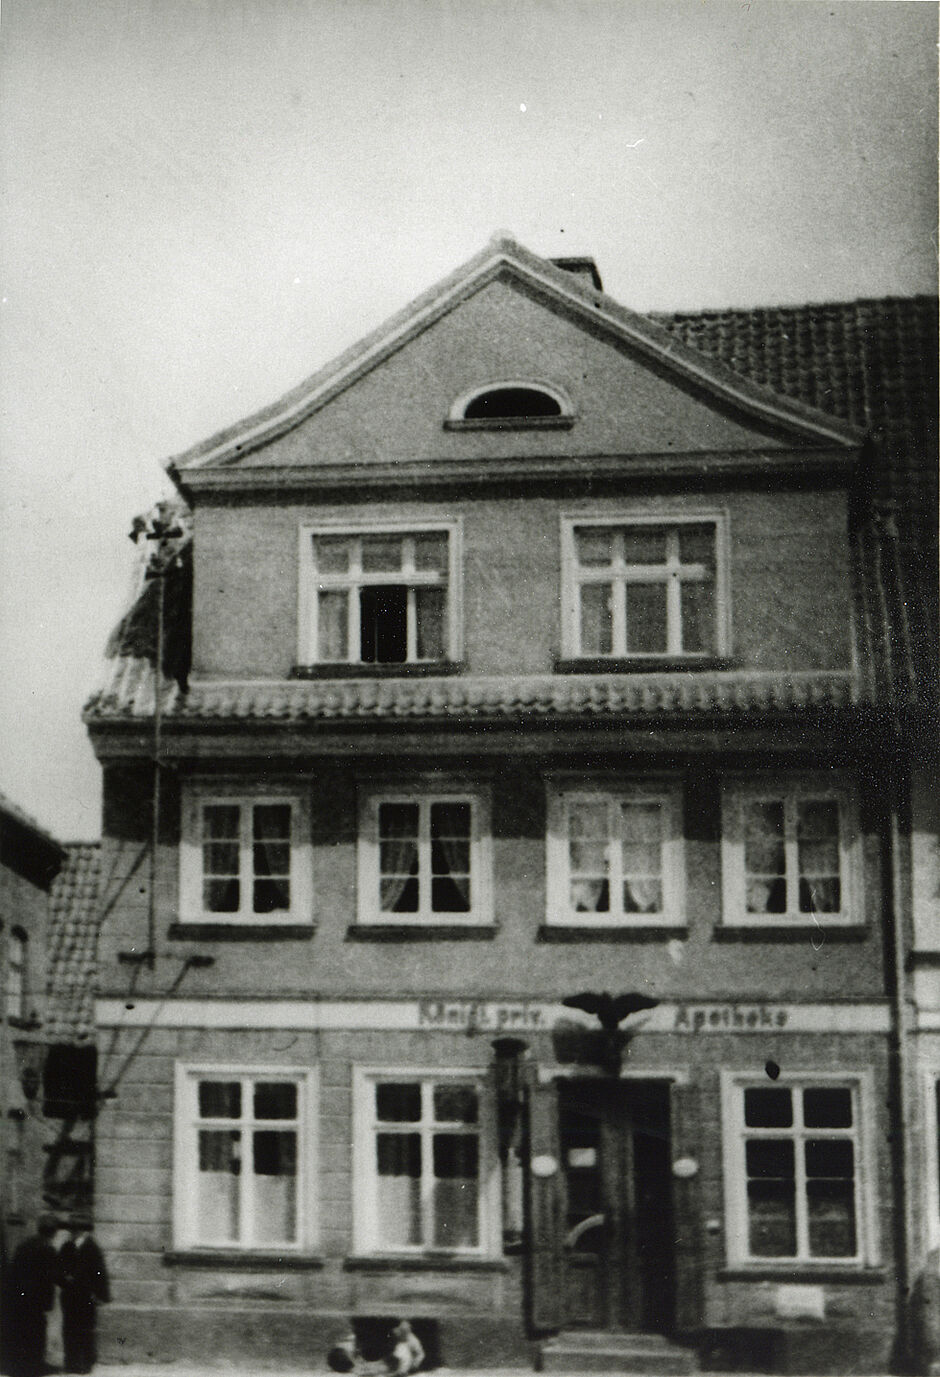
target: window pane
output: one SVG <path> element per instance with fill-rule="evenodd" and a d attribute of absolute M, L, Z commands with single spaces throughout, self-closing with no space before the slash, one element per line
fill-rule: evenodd
<path fill-rule="evenodd" d="M 402 566 L 403 548 L 403 536 L 376 534 L 362 536 L 362 568 L 364 572 L 400 571 Z"/>
<path fill-rule="evenodd" d="M 792 1092 L 788 1088 L 757 1087 L 744 1090 L 744 1120 L 747 1127 L 776 1128 L 792 1127 L 794 1120 L 793 1115 Z"/>
<path fill-rule="evenodd" d="M 459 1122 L 469 1124 L 478 1123 L 478 1092 L 475 1087 L 464 1085 L 452 1085 L 444 1083 L 433 1086 L 434 1119 L 438 1122 Z"/>
<path fill-rule="evenodd" d="M 253 912 L 267 912 L 290 909 L 290 858 L 291 806 L 287 804 L 257 805 L 253 811 L 253 863 L 255 878 L 253 897 Z"/>
<path fill-rule="evenodd" d="M 689 654 L 714 652 L 716 648 L 715 621 L 715 592 L 713 583 L 683 580 L 681 586 L 681 635 L 683 652 Z"/>
<path fill-rule="evenodd" d="M 286 1082 L 257 1082 L 254 1087 L 253 1105 L 255 1119 L 276 1120 L 295 1119 L 297 1115 L 297 1085 Z"/>
<path fill-rule="evenodd" d="M 803 1090 L 803 1115 L 804 1123 L 807 1127 L 824 1128 L 842 1128 L 851 1127 L 853 1120 L 852 1097 L 851 1090 L 846 1087 L 814 1087 Z"/>
<path fill-rule="evenodd" d="M 448 534 L 444 532 L 425 532 L 414 535 L 415 566 L 418 571 L 436 571 L 446 575 L 448 571 Z"/>
<path fill-rule="evenodd" d="M 204 1242 L 236 1241 L 239 1235 L 240 1219 L 239 1175 L 240 1171 L 240 1134 L 236 1131 L 203 1130 L 198 1133 L 199 1164 L 196 1188 L 197 1238 Z"/>
<path fill-rule="evenodd" d="M 799 899 L 800 911 L 806 913 L 840 913 L 842 908 L 841 884 L 838 879 L 825 879 L 816 877 L 811 880 L 801 880 L 799 886 Z"/>
<path fill-rule="evenodd" d="M 419 1122 L 421 1118 L 421 1088 L 418 1082 L 395 1083 L 385 1082 L 376 1085 L 376 1111 L 378 1119 L 384 1122 Z"/>
<path fill-rule="evenodd" d="M 415 653 L 418 660 L 439 660 L 445 658 L 446 589 L 438 587 L 417 587 L 415 591 L 416 615 L 416 646 Z"/>
<path fill-rule="evenodd" d="M 240 910 L 240 885 L 238 880 L 205 880 L 203 884 L 203 907 L 205 911 L 217 913 L 234 913 Z"/>
<path fill-rule="evenodd" d="M 296 1133 L 290 1132 L 260 1131 L 253 1135 L 254 1201 L 254 1242 L 260 1245 L 295 1241 L 297 1233 L 297 1148 Z"/>
<path fill-rule="evenodd" d="M 623 541 L 624 560 L 627 565 L 661 565 L 665 563 L 666 555 L 666 529 L 658 526 L 638 526 L 625 528 L 622 533 Z"/>
<path fill-rule="evenodd" d="M 200 1081 L 198 1087 L 198 1098 L 199 1114 L 201 1118 L 217 1118 L 238 1119 L 241 1114 L 241 1084 L 237 1081 Z"/>
<path fill-rule="evenodd" d="M 475 1247 L 478 1241 L 478 1197 L 479 1147 L 476 1135 L 435 1134 L 433 1140 L 434 1198 L 434 1246 L 450 1248 Z"/>
<path fill-rule="evenodd" d="M 805 1158 L 810 1241 L 810 1251 L 815 1256 L 836 1257 L 853 1256 L 857 1250 L 854 1199 L 854 1148 L 851 1140 L 827 1138 L 810 1140 L 805 1144 Z"/>
<path fill-rule="evenodd" d="M 785 912 L 787 907 L 785 849 L 784 845 L 785 825 L 784 805 L 782 800 L 761 800 L 743 804 L 745 868 L 747 874 L 746 901 L 748 912 Z"/>
<path fill-rule="evenodd" d="M 314 545 L 317 570 L 323 573 L 345 573 L 349 569 L 350 537 L 341 536 L 325 536 L 321 535 L 314 538 Z"/>
<path fill-rule="evenodd" d="M 395 1134 L 379 1133 L 376 1140 L 377 1158 L 377 1223 L 380 1242 L 386 1247 L 413 1246 L 421 1243 L 421 1142 L 419 1134 Z"/>
<path fill-rule="evenodd" d="M 749 1247 L 751 1255 L 770 1257 L 793 1256 L 796 1252 L 795 1172 L 794 1145 L 789 1139 L 757 1139 L 746 1142 L 747 1191 L 749 1223 Z"/>
<path fill-rule="evenodd" d="M 650 584 L 639 584 L 629 583 L 626 588 L 626 646 L 628 654 L 653 653 L 666 654 L 667 648 L 666 583 Z"/>
<path fill-rule="evenodd" d="M 794 1181 L 774 1181 L 757 1180 L 748 1182 L 749 1250 L 752 1257 L 792 1257 L 796 1255 L 795 1187 Z"/>
<path fill-rule="evenodd" d="M 597 880 L 577 879 L 570 882 L 570 905 L 573 911 L 580 912 L 609 912 L 609 882 L 605 880 Z"/>
<path fill-rule="evenodd" d="M 623 894 L 623 912 L 659 913 L 663 911 L 662 884 L 658 879 L 646 879 L 633 878 L 624 881 Z"/>
<path fill-rule="evenodd" d="M 602 567 L 611 564 L 613 547 L 613 532 L 610 528 L 598 527 L 581 527 L 575 529 L 575 546 L 578 563 L 584 567 Z"/>
<path fill-rule="evenodd" d="M 471 806 L 469 802 L 433 802 L 430 807 L 431 859 L 432 872 L 431 905 L 433 912 L 466 912 L 470 911 L 471 827 Z"/>
<path fill-rule="evenodd" d="M 621 862 L 624 879 L 623 896 L 623 912 L 662 912 L 662 806 L 657 803 L 623 803 L 620 809 L 621 833 Z"/>
<path fill-rule="evenodd" d="M 849 1181 L 827 1180 L 810 1180 L 807 1185 L 809 1237 L 810 1254 L 815 1257 L 853 1257 L 857 1251 L 857 1239 L 853 1183 Z"/>
<path fill-rule="evenodd" d="M 609 654 L 612 648 L 611 586 L 607 584 L 583 584 L 580 590 L 580 653 L 585 656 Z"/>
<path fill-rule="evenodd" d="M 223 876 L 239 876 L 239 847 L 237 842 L 209 842 L 203 844 L 203 867 L 206 875 Z"/>
<path fill-rule="evenodd" d="M 407 658 L 407 588 L 403 585 L 374 585 L 360 589 L 360 656 L 364 663 L 404 663 Z"/>
<path fill-rule="evenodd" d="M 229 839 L 239 839 L 240 805 L 234 805 L 206 805 L 203 809 L 203 835 L 206 840 Z"/>
<path fill-rule="evenodd" d="M 317 655 L 319 660 L 329 662 L 349 660 L 348 639 L 348 593 L 344 591 L 330 590 L 318 593 L 318 642 Z"/>
<path fill-rule="evenodd" d="M 691 524 L 682 523 L 678 526 L 679 550 L 680 561 L 684 564 L 698 563 L 705 564 L 709 571 L 714 570 L 716 529 L 713 523 Z"/>

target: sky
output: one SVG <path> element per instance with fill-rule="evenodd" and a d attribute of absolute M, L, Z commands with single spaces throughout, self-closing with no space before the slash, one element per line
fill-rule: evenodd
<path fill-rule="evenodd" d="M 928 0 L 261 0 L 3 0 L 0 44 L 0 789 L 63 841 L 100 835 L 100 776 L 79 715 L 98 678 L 108 633 L 127 605 L 136 551 L 126 537 L 132 517 L 169 492 L 163 462 L 219 429 L 270 403 L 505 231 L 542 256 L 593 255 L 610 294 L 636 310 L 702 309 L 936 292 L 936 5 Z"/>

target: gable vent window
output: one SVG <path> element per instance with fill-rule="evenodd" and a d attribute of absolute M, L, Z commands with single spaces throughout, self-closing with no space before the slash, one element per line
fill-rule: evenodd
<path fill-rule="evenodd" d="M 454 404 L 445 425 L 450 429 L 569 427 L 573 421 L 572 407 L 563 394 L 553 387 L 520 381 L 486 385 L 463 394 Z"/>

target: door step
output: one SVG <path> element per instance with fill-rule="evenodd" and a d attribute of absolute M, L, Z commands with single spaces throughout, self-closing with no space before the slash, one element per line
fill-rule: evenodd
<path fill-rule="evenodd" d="M 543 1342 L 539 1349 L 539 1368 L 547 1372 L 578 1374 L 595 1372 L 644 1374 L 644 1377 L 686 1377 L 698 1370 L 695 1353 L 675 1344 L 659 1334 L 629 1333 L 598 1331 L 567 1331 Z"/>

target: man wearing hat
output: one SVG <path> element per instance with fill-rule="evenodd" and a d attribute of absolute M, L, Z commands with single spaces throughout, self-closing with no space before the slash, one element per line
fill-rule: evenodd
<path fill-rule="evenodd" d="M 75 1214 L 69 1222 L 70 1237 L 59 1251 L 58 1268 L 63 1321 L 62 1326 L 65 1372 L 90 1374 L 96 1360 L 96 1312 L 98 1304 L 110 1300 L 110 1288 L 103 1254 L 91 1234 L 92 1222 L 88 1214 Z"/>
<path fill-rule="evenodd" d="M 40 1377 L 46 1370 L 45 1358 L 47 1315 L 54 1303 L 57 1268 L 57 1254 L 52 1242 L 59 1224 L 53 1216 L 44 1214 L 38 1219 L 35 1233 L 20 1243 L 13 1255 L 9 1276 L 9 1296 L 11 1329 L 9 1354 L 11 1371 L 15 1377 Z"/>

